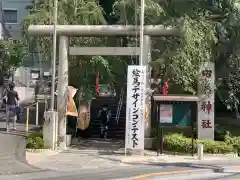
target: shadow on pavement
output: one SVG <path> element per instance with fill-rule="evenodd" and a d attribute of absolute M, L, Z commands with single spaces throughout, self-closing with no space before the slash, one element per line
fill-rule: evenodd
<path fill-rule="evenodd" d="M 71 146 L 72 149 L 80 150 L 79 153 L 84 154 L 84 152 L 87 156 L 92 150 L 92 153 L 100 158 L 112 161 L 118 162 L 122 162 L 122 157 L 124 156 L 124 141 L 122 140 L 108 139 L 106 140 L 98 138 L 93 138 L 95 139 L 80 139 L 76 144 Z M 129 165 L 160 166 L 162 167 L 167 166 L 182 167 L 186 168 L 203 169 L 210 169 L 221 172 L 221 166 L 215 164 L 219 162 L 209 162 L 203 161 L 202 163 L 194 162 L 173 162 L 175 163 L 167 162 L 163 157 L 161 160 L 161 156 L 156 156 L 158 162 L 150 162 L 155 159 L 151 157 L 151 161 L 144 161 L 144 160 L 140 162 L 123 162 L 125 164 Z M 194 160 L 191 158 L 189 158 L 189 160 Z M 131 156 L 127 156 L 125 157 L 129 157 Z"/>
<path fill-rule="evenodd" d="M 108 139 L 106 140 L 98 138 L 93 138 L 95 139 L 83 139 L 79 140 L 76 144 L 71 146 L 71 148 L 77 149 L 80 150 L 94 150 L 98 151 L 98 154 L 101 155 L 107 155 L 118 154 L 118 152 L 119 150 L 124 148 L 124 141 L 122 140 Z M 121 154 L 122 156 L 122 153 Z"/>
<path fill-rule="evenodd" d="M 26 145 L 25 136 L 22 136 L 21 133 L 17 132 L 13 133 L 7 133 L 1 132 L 0 135 L 0 139 L 2 146 L 0 146 L 0 174 L 12 174 L 19 173 L 32 172 L 40 169 L 38 169 L 28 164 L 26 160 Z"/>
<path fill-rule="evenodd" d="M 25 125 L 17 124 L 17 130 L 13 130 L 9 132 L 6 132 L 5 125 L 5 123 L 0 123 L 0 140 L 1 144 L 0 149 L 0 173 L 1 175 L 6 174 L 27 173 L 27 172 L 40 171 L 40 169 L 34 167 L 28 164 L 26 160 L 26 136 Z M 29 130 L 33 131 L 33 128 Z"/>
<path fill-rule="evenodd" d="M 26 131 L 21 128 L 17 127 L 17 129 L 15 130 L 10 130 L 10 132 L 6 132 L 6 128 L 0 128 L 0 134 L 9 134 L 13 135 L 22 136 L 26 137 L 27 135 Z M 31 127 L 31 129 L 29 129 L 29 133 L 36 132 L 40 131 L 42 129 L 39 127 Z"/>
<path fill-rule="evenodd" d="M 85 139 L 79 140 L 77 144 L 73 145 L 71 148 L 73 149 L 80 150 L 79 153 L 88 155 L 90 154 L 92 150 L 93 155 L 99 156 L 100 159 L 104 159 L 119 163 L 120 162 L 122 162 L 122 158 L 124 155 L 124 141 L 122 140 L 118 140 L 110 139 L 106 140 L 97 138 L 93 139 Z M 203 163 L 195 162 L 167 162 L 163 157 L 161 160 L 161 156 L 156 157 L 158 162 L 150 162 L 146 161 L 138 162 L 123 162 L 124 164 L 129 165 L 136 165 L 140 166 L 143 165 L 145 166 L 168 167 L 195 169 L 210 169 L 216 172 L 223 172 L 223 169 L 221 165 L 217 165 L 215 164 L 219 162 L 201 162 Z M 154 161 L 154 157 L 150 159 Z M 189 160 L 191 159 L 193 158 L 189 158 Z"/>

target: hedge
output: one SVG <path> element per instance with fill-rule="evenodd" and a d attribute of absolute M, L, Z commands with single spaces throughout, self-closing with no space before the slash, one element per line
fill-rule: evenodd
<path fill-rule="evenodd" d="M 190 138 L 185 137 L 181 134 L 169 134 L 164 137 L 164 150 L 174 152 L 187 153 L 191 153 L 192 151 L 192 139 Z M 224 141 L 204 140 L 194 140 L 194 152 L 197 152 L 197 144 L 201 143 L 204 147 L 204 151 L 205 153 L 218 154 L 225 154 L 229 153 L 236 152 L 236 150 L 234 146 L 230 143 L 224 142 Z"/>
<path fill-rule="evenodd" d="M 31 149 L 44 149 L 44 145 L 43 134 L 40 132 L 35 132 L 30 134 L 29 134 L 26 139 L 27 141 L 27 143 L 26 148 Z"/>
<path fill-rule="evenodd" d="M 235 152 L 237 152 L 239 156 L 240 154 L 240 137 L 238 136 L 234 136 L 232 137 L 228 131 L 224 138 L 224 141 L 228 144 L 233 146 L 235 150 Z"/>

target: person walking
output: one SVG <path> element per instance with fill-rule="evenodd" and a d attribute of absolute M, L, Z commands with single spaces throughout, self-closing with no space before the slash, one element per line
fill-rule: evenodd
<path fill-rule="evenodd" d="M 105 140 L 107 138 L 108 128 L 109 123 L 111 119 L 111 112 L 108 108 L 108 106 L 109 105 L 105 104 L 102 109 L 100 109 L 98 113 L 98 118 L 99 116 L 101 123 L 100 132 L 101 138 L 102 136 Z"/>
<path fill-rule="evenodd" d="M 9 88 L 6 93 L 6 117 L 7 115 L 6 124 L 6 131 L 9 132 L 10 128 L 10 124 L 12 121 L 12 130 L 16 130 L 16 126 L 17 114 L 19 107 L 19 99 L 18 92 L 14 90 L 15 86 L 15 84 L 14 83 L 10 83 L 9 86 Z"/>

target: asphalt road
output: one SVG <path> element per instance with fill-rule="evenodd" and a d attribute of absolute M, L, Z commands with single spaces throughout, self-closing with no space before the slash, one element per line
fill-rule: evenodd
<path fill-rule="evenodd" d="M 88 170 L 80 169 L 79 172 L 70 172 L 42 171 L 27 173 L 11 175 L 0 175 L 0 180 L 57 180 L 144 180 L 148 179 L 155 180 L 153 179 L 166 180 L 208 180 L 206 179 L 215 180 L 235 180 L 240 179 L 240 161 L 221 162 L 218 162 L 218 164 L 214 164 L 214 162 L 206 163 L 186 163 L 164 164 L 159 164 L 139 166 L 131 166 L 121 167 L 109 169 L 92 169 Z"/>

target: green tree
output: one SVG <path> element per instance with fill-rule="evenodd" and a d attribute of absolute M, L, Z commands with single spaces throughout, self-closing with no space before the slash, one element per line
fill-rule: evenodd
<path fill-rule="evenodd" d="M 218 89 L 217 93 L 221 101 L 226 105 L 227 109 L 235 111 L 238 119 L 240 117 L 239 114 L 240 86 L 239 84 L 240 80 L 239 71 L 240 67 L 239 60 L 240 50 L 239 52 L 240 38 L 240 25 L 239 27 L 240 19 L 240 14 L 239 1 L 235 0 L 230 1 L 220 1 L 220 6 L 218 6 L 218 11 L 221 12 L 219 23 L 217 27 L 218 32 L 219 42 L 216 48 L 216 69 L 218 69 L 217 73 L 217 77 L 216 82 L 217 80 Z"/>
<path fill-rule="evenodd" d="M 169 80 L 170 86 L 169 93 L 184 93 L 197 94 L 197 86 L 199 71 L 199 64 L 206 61 L 214 61 L 214 55 L 211 48 L 216 44 L 217 40 L 214 24 L 208 21 L 206 13 L 207 1 L 177 0 L 167 0 L 163 1 L 147 0 L 146 3 L 146 7 L 145 24 L 155 25 L 162 24 L 170 27 L 174 26 L 184 30 L 183 36 L 177 37 L 178 36 L 154 38 L 152 44 L 153 52 L 151 65 L 156 75 L 158 75 L 164 68 L 164 78 Z M 126 1 L 118 0 L 114 6 L 114 12 L 120 16 L 122 21 L 126 24 L 134 24 L 139 23 L 140 4 L 133 0 Z"/>
<path fill-rule="evenodd" d="M 238 112 L 239 96 L 239 50 L 239 1 L 235 0 L 204 0 L 200 1 L 192 0 L 146 0 L 146 5 L 145 24 L 152 24 L 154 25 L 163 24 L 167 26 L 174 26 L 183 29 L 185 33 L 179 37 L 166 37 L 154 38 L 152 44 L 153 52 L 151 65 L 157 78 L 159 73 L 164 71 L 164 78 L 169 80 L 170 86 L 169 93 L 197 94 L 198 71 L 200 63 L 208 61 L 215 62 L 216 66 L 217 85 L 217 93 L 225 104 Z M 78 1 L 71 0 L 67 1 L 59 1 L 59 23 L 62 24 L 126 24 L 130 24 L 134 25 L 139 24 L 140 9 L 140 5 L 139 1 L 133 0 L 124 0 L 100 1 L 100 6 L 96 0 L 82 0 Z M 70 68 L 73 69 L 70 73 L 70 83 L 85 91 L 91 98 L 94 93 L 94 83 L 96 70 L 100 70 L 102 76 L 101 81 L 105 83 L 116 81 L 116 77 L 120 74 L 126 74 L 126 63 L 128 63 L 124 58 L 108 57 L 70 57 Z M 30 15 L 25 19 L 24 28 L 25 33 L 29 24 L 52 24 L 52 1 L 39 0 L 34 2 L 30 9 Z M 78 38 L 70 38 L 70 45 L 91 46 L 123 45 L 121 41 L 109 38 Z M 49 60 L 51 56 L 51 37 L 39 38 L 40 45 L 44 49 L 45 59 Z M 128 37 L 124 39 L 124 45 L 139 46 L 139 38 L 136 37 Z M 35 41 L 25 34 L 25 38 L 34 46 Z M 123 68 L 118 68 L 120 64 Z"/>
<path fill-rule="evenodd" d="M 69 69 L 70 84 L 82 90 L 86 99 L 91 99 L 95 94 L 95 81 L 96 71 L 99 71 L 101 76 L 100 83 L 109 83 L 113 82 L 115 77 L 114 68 L 117 69 L 113 62 L 117 58 L 109 58 L 98 56 L 92 57 L 80 56 L 70 56 L 69 59 Z M 58 6 L 58 23 L 61 24 L 107 24 L 107 21 L 105 19 L 103 8 L 94 0 L 71 0 L 67 1 L 59 1 Z M 30 15 L 25 18 L 23 31 L 25 39 L 27 39 L 33 49 L 36 45 L 36 41 L 44 51 L 44 55 L 45 59 L 49 61 L 51 56 L 52 48 L 52 42 L 51 37 L 38 38 L 37 40 L 27 35 L 27 29 L 30 24 L 53 24 L 52 12 L 53 6 L 53 0 L 49 1 L 41 0 L 33 1 L 32 5 L 27 8 L 30 10 Z M 71 37 L 70 40 L 70 46 L 104 46 L 108 44 L 107 38 L 85 37 Z M 123 64 L 125 63 L 119 60 L 118 64 Z"/>
<path fill-rule="evenodd" d="M 13 40 L 9 38 L 10 39 L 1 39 L 0 42 L 0 73 L 2 78 L 5 76 L 9 76 L 13 74 L 17 67 L 21 66 L 26 57 L 26 50 L 24 44 L 21 40 L 13 41 Z"/>

